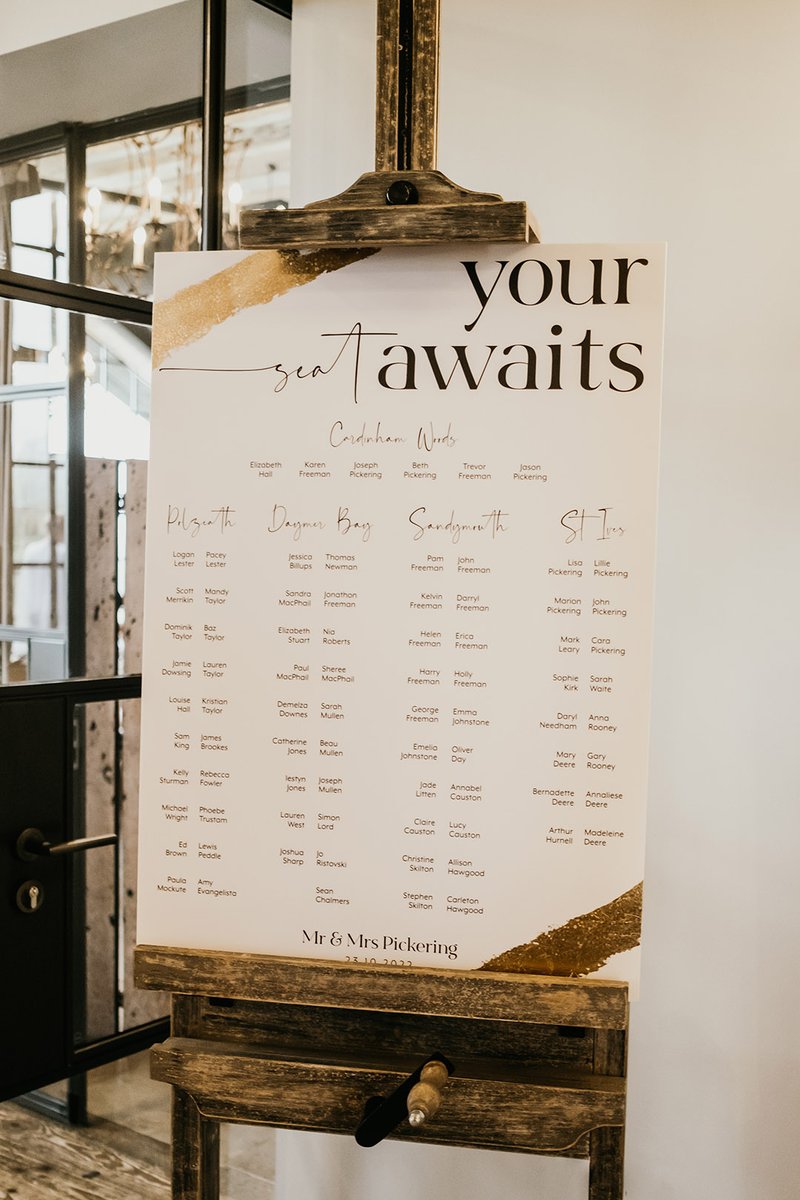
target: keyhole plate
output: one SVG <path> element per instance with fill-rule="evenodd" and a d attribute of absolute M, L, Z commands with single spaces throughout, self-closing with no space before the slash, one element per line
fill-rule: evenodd
<path fill-rule="evenodd" d="M 35 880 L 28 880 L 19 887 L 16 894 L 16 904 L 21 913 L 32 914 L 41 910 L 44 898 L 44 892 L 41 883 Z"/>

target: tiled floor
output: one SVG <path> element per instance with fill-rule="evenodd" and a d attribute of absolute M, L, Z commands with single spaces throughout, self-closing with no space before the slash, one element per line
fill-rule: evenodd
<path fill-rule="evenodd" d="M 170 1088 L 149 1080 L 148 1053 L 143 1053 L 91 1072 L 88 1085 L 89 1129 L 76 1129 L 30 1112 L 12 1103 L 0 1105 L 0 1200 L 130 1200 L 168 1200 Z M 233 1125 L 221 1127 L 221 1194 L 224 1200 L 272 1200 L 274 1179 L 274 1132 L 267 1129 Z"/>

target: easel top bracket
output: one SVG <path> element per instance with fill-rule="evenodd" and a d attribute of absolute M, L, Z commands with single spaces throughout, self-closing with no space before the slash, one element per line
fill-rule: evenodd
<path fill-rule="evenodd" d="M 439 0 L 378 0 L 375 172 L 364 173 L 350 188 L 338 195 L 297 209 L 280 210 L 248 209 L 241 214 L 240 246 L 247 249 L 288 247 L 314 249 L 339 246 L 428 245 L 452 241 L 539 242 L 539 233 L 524 201 L 507 202 L 498 194 L 471 191 L 456 184 L 436 169 L 439 48 Z"/>

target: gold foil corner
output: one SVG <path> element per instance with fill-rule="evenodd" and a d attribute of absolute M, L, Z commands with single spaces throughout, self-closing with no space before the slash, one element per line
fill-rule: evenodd
<path fill-rule="evenodd" d="M 643 886 L 640 882 L 621 896 L 590 912 L 573 918 L 558 928 L 542 932 L 532 940 L 503 952 L 484 963 L 481 969 L 486 970 L 571 977 L 585 976 L 598 970 L 614 955 L 638 946 L 640 942 Z"/>

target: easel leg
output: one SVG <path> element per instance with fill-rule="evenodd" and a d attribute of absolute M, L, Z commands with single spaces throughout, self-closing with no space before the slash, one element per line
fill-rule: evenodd
<path fill-rule="evenodd" d="M 219 1123 L 203 1118 L 189 1093 L 173 1088 L 172 1113 L 172 1200 L 219 1200 Z"/>
<path fill-rule="evenodd" d="M 624 1143 L 624 1128 L 600 1128 L 590 1134 L 590 1165 L 589 1200 L 622 1200 L 623 1193 Z M 613 1076 L 625 1075 L 626 1053 L 626 1037 L 623 1031 L 596 1029 L 594 1036 L 593 1068 L 595 1073 Z"/>
<path fill-rule="evenodd" d="M 598 1129 L 590 1134 L 590 1163 L 589 1200 L 622 1200 L 623 1189 L 624 1134 L 622 1129 Z"/>

